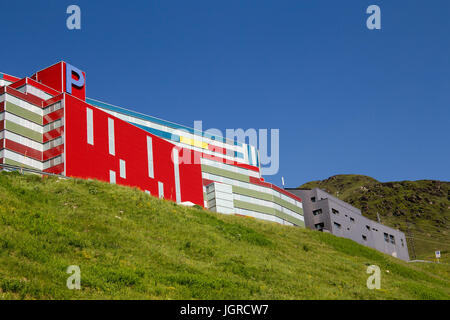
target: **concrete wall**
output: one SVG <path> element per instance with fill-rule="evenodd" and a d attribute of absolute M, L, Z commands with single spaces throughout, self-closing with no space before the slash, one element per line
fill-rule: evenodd
<path fill-rule="evenodd" d="M 306 227 L 314 230 L 323 231 L 328 231 L 337 236 L 347 238 L 359 243 L 404 260 L 409 260 L 409 256 L 408 252 L 406 239 L 404 233 L 369 219 L 362 215 L 360 210 L 320 189 L 316 188 L 312 190 L 305 190 L 289 189 L 290 192 L 302 198 L 303 202 L 304 217 Z"/>

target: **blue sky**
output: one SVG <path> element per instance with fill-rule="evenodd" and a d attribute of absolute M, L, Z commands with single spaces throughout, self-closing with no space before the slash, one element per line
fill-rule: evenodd
<path fill-rule="evenodd" d="M 257 128 L 280 129 L 280 172 L 265 179 L 280 185 L 280 177 L 284 176 L 288 186 L 297 186 L 305 182 L 344 173 L 365 174 L 382 181 L 429 179 L 450 180 L 450 4 L 449 0 L 417 1 L 322 1 L 249 1 L 245 0 L 171 1 L 57 1 L 1 2 L 2 22 L 2 44 L 0 52 L 0 71 L 17 76 L 25 76 L 63 59 L 87 72 L 87 93 L 90 97 L 189 126 L 196 120 L 203 120 L 203 128 Z M 69 31 L 66 27 L 66 7 L 71 4 L 80 5 L 82 12 L 82 31 Z M 373 3 L 381 7 L 382 29 L 371 31 L 366 28 L 366 8 Z"/>

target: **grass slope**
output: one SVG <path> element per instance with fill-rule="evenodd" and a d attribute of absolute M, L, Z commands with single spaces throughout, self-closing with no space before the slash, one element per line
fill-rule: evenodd
<path fill-rule="evenodd" d="M 322 181 L 313 181 L 305 184 L 300 187 L 310 189 L 316 187 L 320 188 L 360 209 L 364 215 L 374 220 L 378 219 L 376 213 L 380 214 L 382 223 L 401 230 L 408 236 L 408 228 L 414 240 L 408 239 L 408 243 L 410 251 L 410 257 L 413 258 L 411 240 L 413 243 L 417 259 L 434 259 L 434 250 L 441 250 L 443 261 L 450 262 L 449 252 L 450 248 L 450 182 L 429 180 L 390 182 L 382 183 L 370 177 L 359 175 L 336 175 Z"/>
<path fill-rule="evenodd" d="M 448 264 L 409 264 L 347 240 L 323 233 L 240 217 L 216 214 L 205 210 L 178 206 L 171 202 L 157 199 L 135 189 L 92 181 L 45 178 L 0 172 L 0 299 L 272 299 L 450 299 L 450 272 Z M 368 290 L 366 268 L 374 263 L 382 269 L 381 290 Z M 66 285 L 68 265 L 78 265 L 81 269 L 81 290 L 67 290 Z"/>

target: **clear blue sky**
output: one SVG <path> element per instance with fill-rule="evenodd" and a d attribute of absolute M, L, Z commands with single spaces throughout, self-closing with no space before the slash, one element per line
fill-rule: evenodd
<path fill-rule="evenodd" d="M 187 0 L 179 1 L 2 1 L 0 5 L 2 32 L 0 51 L 0 71 L 19 76 L 25 76 L 63 59 L 87 72 L 87 96 L 193 127 L 193 120 L 203 120 L 204 128 L 280 128 L 280 173 L 266 179 L 279 185 L 282 174 L 288 186 L 297 186 L 305 182 L 344 173 L 366 174 L 382 181 L 429 179 L 450 180 L 450 0 L 369 1 L 323 0 L 307 1 Z M 82 31 L 69 31 L 66 27 L 66 7 L 71 4 L 80 5 L 82 12 Z M 369 31 L 365 26 L 367 6 L 375 3 L 381 7 L 382 31 Z"/>

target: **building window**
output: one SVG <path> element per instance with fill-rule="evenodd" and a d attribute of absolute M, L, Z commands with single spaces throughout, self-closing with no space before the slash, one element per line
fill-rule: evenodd
<path fill-rule="evenodd" d="M 179 203 L 181 202 L 181 192 L 180 181 L 179 154 L 179 150 L 175 148 L 174 148 L 172 152 L 172 157 L 174 169 L 175 184 L 175 188 L 176 202 Z"/>
<path fill-rule="evenodd" d="M 313 215 L 323 214 L 322 213 L 322 209 L 318 209 L 313 211 Z"/>
<path fill-rule="evenodd" d="M 401 239 L 401 243 L 402 247 L 404 247 L 404 243 L 403 239 Z"/>
<path fill-rule="evenodd" d="M 366 228 L 369 232 L 371 230 L 370 226 L 366 225 Z"/>
<path fill-rule="evenodd" d="M 120 177 L 124 179 L 126 179 L 126 162 L 123 160 L 121 160 L 119 161 L 120 165 Z"/>
<path fill-rule="evenodd" d="M 340 224 L 336 222 L 333 223 L 336 228 L 340 229 L 341 228 L 341 224 Z"/>
<path fill-rule="evenodd" d="M 110 118 L 108 118 L 108 138 L 109 154 L 114 155 L 115 155 L 115 143 L 114 124 L 114 119 Z"/>
<path fill-rule="evenodd" d="M 389 242 L 389 237 L 387 233 L 384 233 L 384 240 L 387 242 Z"/>
<path fill-rule="evenodd" d="M 324 227 L 324 223 L 317 223 L 319 224 L 315 224 L 315 229 L 319 231 L 322 231 Z"/>
<path fill-rule="evenodd" d="M 393 244 L 395 244 L 395 239 L 393 235 L 389 235 L 390 239 L 390 242 Z"/>
<path fill-rule="evenodd" d="M 150 178 L 154 178 L 154 172 L 153 153 L 153 148 L 152 137 L 148 136 L 147 137 L 147 148 L 148 166 L 148 174 Z"/>
<path fill-rule="evenodd" d="M 115 171 L 110 170 L 110 182 L 111 184 L 115 184 L 116 182 L 116 175 Z"/>
<path fill-rule="evenodd" d="M 159 198 L 165 199 L 164 198 L 164 185 L 163 183 L 158 181 L 158 194 Z"/>
<path fill-rule="evenodd" d="M 316 202 L 316 198 L 315 197 L 311 197 L 311 202 Z"/>
<path fill-rule="evenodd" d="M 93 122 L 93 110 L 88 108 L 86 108 L 87 120 L 87 143 L 91 145 L 94 145 L 94 141 Z"/>
<path fill-rule="evenodd" d="M 332 209 L 332 213 L 335 214 L 339 214 L 339 211 L 333 208 Z"/>
<path fill-rule="evenodd" d="M 362 239 L 365 241 L 367 241 L 367 237 L 364 235 L 362 235 Z"/>
<path fill-rule="evenodd" d="M 350 216 L 350 221 L 354 223 L 355 221 L 355 219 L 351 217 Z"/>

